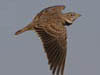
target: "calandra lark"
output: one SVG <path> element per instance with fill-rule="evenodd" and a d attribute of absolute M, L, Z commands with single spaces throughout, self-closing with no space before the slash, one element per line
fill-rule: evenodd
<path fill-rule="evenodd" d="M 80 18 L 80 14 L 78 14 L 74 12 L 62 13 L 62 9 L 63 11 L 65 7 L 64 5 L 56 5 L 58 6 L 53 6 L 46 8 L 39 13 L 37 15 L 33 20 L 31 23 L 30 23 L 25 27 L 19 30 L 14 34 L 17 35 L 18 35 L 26 31 L 33 30 L 35 30 L 39 36 L 43 44 L 45 52 L 46 52 L 48 60 L 48 64 L 50 65 L 50 70 L 52 70 L 52 74 L 55 75 L 55 74 L 57 75 L 61 74 L 59 75 L 63 75 L 63 74 L 65 63 L 67 51 L 67 43 L 66 38 L 67 40 L 66 28 L 65 26 L 73 25 L 72 24 L 79 16 Z"/>

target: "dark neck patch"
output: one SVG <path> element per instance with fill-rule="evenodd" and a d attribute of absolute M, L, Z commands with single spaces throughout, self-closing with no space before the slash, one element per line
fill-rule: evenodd
<path fill-rule="evenodd" d="M 73 23 L 71 23 L 65 22 L 64 25 L 69 26 Z"/>

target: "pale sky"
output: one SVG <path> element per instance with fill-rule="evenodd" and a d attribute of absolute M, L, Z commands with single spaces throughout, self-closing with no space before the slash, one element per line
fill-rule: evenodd
<path fill-rule="evenodd" d="M 64 12 L 69 11 L 74 11 L 81 14 L 82 16 L 73 23 L 72 27 L 68 28 L 69 36 L 70 39 L 68 41 L 68 52 L 66 64 L 65 68 L 64 75 L 100 75 L 100 30 L 100 5 L 100 1 L 98 0 L 0 0 L 0 75 L 51 75 L 52 72 L 49 69 L 48 62 L 46 56 L 46 55 L 44 52 L 42 44 L 35 32 L 30 31 L 18 36 L 19 37 L 14 37 L 14 33 L 19 29 L 24 27 L 25 26 L 30 22 L 31 22 L 35 15 L 44 8 L 54 5 L 61 5 L 66 4 L 67 7 Z"/>

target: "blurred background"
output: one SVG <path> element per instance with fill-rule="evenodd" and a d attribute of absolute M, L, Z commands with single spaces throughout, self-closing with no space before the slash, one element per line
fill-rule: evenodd
<path fill-rule="evenodd" d="M 63 12 L 74 11 L 81 14 L 82 16 L 73 23 L 72 27 L 67 27 L 68 29 L 68 52 L 65 69 L 64 74 L 65 75 L 100 75 L 100 8 L 99 10 L 100 5 L 100 1 L 98 0 L 53 0 L 0 0 L 0 75 L 51 75 L 52 73 L 49 69 L 47 58 L 45 53 L 44 52 L 42 44 L 35 32 L 30 31 L 16 37 L 15 38 L 14 34 L 18 29 L 22 28 L 32 21 L 32 18 L 34 18 L 34 16 L 44 8 L 55 5 L 66 5 L 67 8 Z"/>

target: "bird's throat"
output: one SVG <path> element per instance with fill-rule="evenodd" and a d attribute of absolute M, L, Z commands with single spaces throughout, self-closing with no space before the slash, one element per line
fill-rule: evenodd
<path fill-rule="evenodd" d="M 65 26 L 69 26 L 73 24 L 72 23 L 66 22 L 64 24 Z"/>

